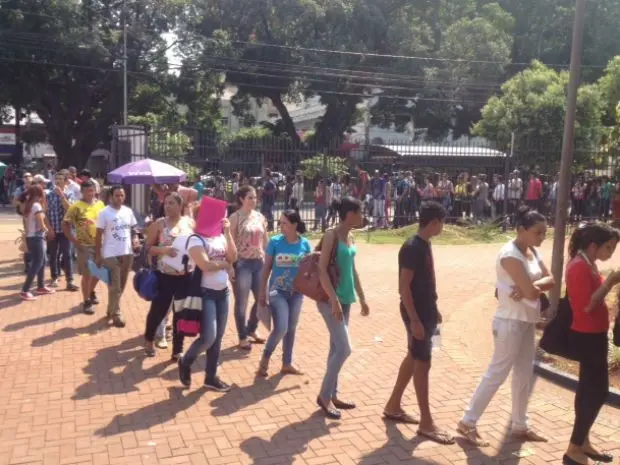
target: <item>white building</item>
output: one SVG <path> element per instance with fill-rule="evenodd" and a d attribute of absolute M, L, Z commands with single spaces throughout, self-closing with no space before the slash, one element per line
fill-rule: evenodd
<path fill-rule="evenodd" d="M 222 128 L 230 132 L 235 132 L 245 127 L 243 123 L 243 120 L 234 115 L 234 109 L 232 103 L 232 99 L 238 90 L 235 86 L 226 87 L 220 99 L 221 111 L 222 116 L 221 121 Z M 249 101 L 250 108 L 247 114 L 253 118 L 256 124 L 265 121 L 270 121 L 279 115 L 269 99 L 264 99 L 264 103 L 260 106 L 255 98 L 250 98 Z"/>

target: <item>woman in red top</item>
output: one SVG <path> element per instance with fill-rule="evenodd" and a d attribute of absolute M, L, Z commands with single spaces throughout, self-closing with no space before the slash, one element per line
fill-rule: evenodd
<path fill-rule="evenodd" d="M 575 400 L 575 421 L 568 449 L 563 458 L 563 465 L 584 465 L 588 463 L 588 458 L 600 462 L 610 463 L 614 460 L 611 455 L 601 453 L 590 444 L 589 433 L 608 394 L 609 380 L 607 359 L 608 345 L 609 313 L 605 298 L 613 286 L 620 283 L 620 271 L 613 272 L 604 280 L 598 271 L 595 261 L 607 261 L 613 254 L 620 239 L 620 232 L 606 224 L 591 223 L 580 226 L 573 234 L 569 246 L 570 261 L 566 270 L 566 286 L 573 317 L 571 329 L 571 337 L 575 346 L 580 348 L 579 363 L 579 380 Z"/>

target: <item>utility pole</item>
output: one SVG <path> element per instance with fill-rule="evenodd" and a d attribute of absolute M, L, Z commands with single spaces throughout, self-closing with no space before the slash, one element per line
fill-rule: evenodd
<path fill-rule="evenodd" d="M 572 161 L 573 157 L 574 135 L 577 97 L 580 81 L 581 64 L 583 45 L 583 35 L 585 11 L 585 0 L 576 0 L 571 53 L 570 72 L 563 139 L 562 144 L 562 151 L 557 198 L 555 227 L 554 236 L 552 262 L 552 274 L 555 279 L 555 285 L 551 294 L 551 311 L 555 313 L 560 297 L 562 283 L 565 246 L 566 225 L 568 210 Z"/>
<path fill-rule="evenodd" d="M 128 92 L 127 69 L 127 63 L 128 59 L 127 54 L 127 17 L 126 0 L 123 0 L 123 14 L 122 12 L 123 19 L 123 125 L 126 126 L 128 125 Z"/>

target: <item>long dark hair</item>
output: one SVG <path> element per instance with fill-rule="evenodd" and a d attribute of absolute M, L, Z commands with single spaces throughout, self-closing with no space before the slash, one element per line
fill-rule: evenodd
<path fill-rule="evenodd" d="M 598 247 L 613 239 L 620 242 L 620 232 L 608 224 L 592 222 L 590 223 L 583 223 L 574 231 L 570 239 L 568 250 L 569 256 L 573 258 L 580 252 L 578 251 L 587 249 L 589 245 L 594 244 Z"/>
<path fill-rule="evenodd" d="M 47 210 L 46 197 L 43 187 L 38 184 L 34 184 L 29 187 L 26 196 L 26 201 L 24 205 L 23 214 L 28 215 L 31 211 L 33 203 L 39 202 L 41 205 L 44 212 Z"/>
<path fill-rule="evenodd" d="M 297 233 L 301 234 L 305 234 L 307 230 L 305 223 L 301 218 L 299 212 L 293 209 L 290 209 L 283 211 L 282 215 L 285 216 L 290 223 L 296 225 Z"/>
<path fill-rule="evenodd" d="M 545 216 L 540 213 L 536 210 L 530 208 L 526 206 L 521 206 L 518 210 L 516 214 L 516 226 L 527 230 L 539 223 L 546 222 Z"/>

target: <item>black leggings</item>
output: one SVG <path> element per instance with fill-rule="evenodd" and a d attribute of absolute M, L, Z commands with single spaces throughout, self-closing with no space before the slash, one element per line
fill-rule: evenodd
<path fill-rule="evenodd" d="M 570 442 L 575 445 L 582 446 L 587 438 L 591 428 L 595 421 L 601 408 L 604 404 L 609 390 L 609 381 L 607 355 L 608 351 L 608 339 L 606 333 L 600 333 L 590 334 L 571 331 L 571 337 L 576 347 L 580 347 L 581 353 L 579 357 L 580 366 L 579 371 L 579 379 L 574 403 L 575 413 L 575 421 Z"/>
<path fill-rule="evenodd" d="M 189 275 L 172 275 L 156 272 L 158 280 L 158 293 L 156 298 L 152 301 L 146 321 L 145 340 L 152 343 L 157 329 L 165 317 L 175 297 L 180 298 L 184 296 L 186 287 L 189 281 Z M 179 353 L 182 349 L 182 340 L 176 335 L 176 325 L 173 317 L 173 353 Z"/>

